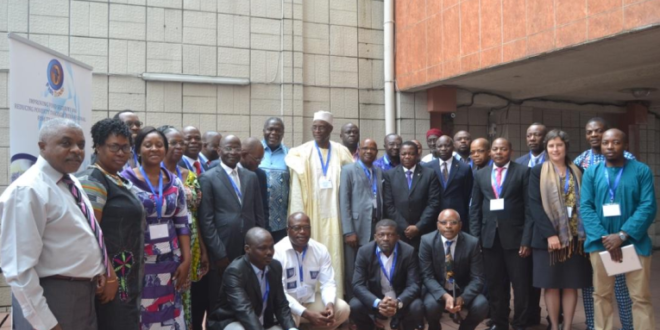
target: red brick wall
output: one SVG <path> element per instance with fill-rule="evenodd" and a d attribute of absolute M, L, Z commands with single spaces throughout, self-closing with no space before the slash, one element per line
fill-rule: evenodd
<path fill-rule="evenodd" d="M 545 53 L 652 25 L 660 24 L 660 0 L 396 0 L 395 4 L 396 76 L 399 89 L 406 90 L 431 84 L 451 77 Z"/>

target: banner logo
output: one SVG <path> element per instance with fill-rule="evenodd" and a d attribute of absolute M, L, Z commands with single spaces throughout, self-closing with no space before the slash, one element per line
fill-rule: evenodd
<path fill-rule="evenodd" d="M 61 96 L 64 91 L 62 87 L 64 82 L 64 71 L 60 62 L 56 59 L 53 59 L 49 62 L 47 72 L 49 93 L 54 96 L 58 97 Z"/>

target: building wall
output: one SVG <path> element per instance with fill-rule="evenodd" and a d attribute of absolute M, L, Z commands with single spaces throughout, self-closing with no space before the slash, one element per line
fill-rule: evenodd
<path fill-rule="evenodd" d="M 426 85 L 470 72 L 511 62 L 593 41 L 660 24 L 660 0 L 441 0 L 409 0 L 395 2 L 396 75 L 398 87 L 403 90 Z"/>

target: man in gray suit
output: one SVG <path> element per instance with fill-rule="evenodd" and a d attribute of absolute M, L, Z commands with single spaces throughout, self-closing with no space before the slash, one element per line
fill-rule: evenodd
<path fill-rule="evenodd" d="M 242 149 L 240 139 L 232 134 L 223 138 L 220 144 L 218 152 L 220 156 L 221 163 L 200 176 L 199 181 L 202 192 L 202 199 L 198 213 L 198 220 L 201 228 L 201 232 L 212 262 L 212 270 L 209 274 L 209 293 L 212 304 L 217 300 L 223 273 L 231 261 L 244 254 L 244 238 L 248 230 L 256 226 L 264 227 L 264 214 L 258 179 L 255 173 L 237 166 L 241 158 Z"/>
<path fill-rule="evenodd" d="M 377 156 L 378 151 L 376 142 L 371 139 L 366 139 L 360 144 L 359 151 L 360 159 L 355 163 L 346 165 L 342 167 L 340 183 L 340 208 L 343 234 L 344 238 L 345 288 L 346 300 L 350 301 L 353 296 L 352 287 L 352 282 L 356 255 L 359 248 L 367 243 L 372 239 L 373 227 L 382 217 L 383 212 L 382 187 L 382 170 L 376 166 L 372 166 Z"/>

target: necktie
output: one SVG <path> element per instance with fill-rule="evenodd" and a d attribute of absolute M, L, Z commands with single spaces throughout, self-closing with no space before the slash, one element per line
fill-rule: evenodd
<path fill-rule="evenodd" d="M 195 167 L 196 171 L 196 173 L 198 176 L 201 175 L 201 165 L 199 161 L 195 161 L 193 165 Z"/>
<path fill-rule="evenodd" d="M 503 167 L 498 167 L 496 168 L 497 172 L 496 176 L 497 186 L 500 187 L 501 187 L 502 183 L 502 173 L 505 168 Z"/>
<path fill-rule="evenodd" d="M 409 189 L 411 189 L 412 183 L 412 172 L 411 170 L 407 170 L 406 173 L 407 181 Z"/>
<path fill-rule="evenodd" d="M 448 240 L 444 243 L 446 244 L 445 251 L 446 278 L 448 283 L 453 283 L 453 275 L 454 277 L 453 268 L 453 259 L 451 253 L 451 246 L 453 242 L 453 241 Z"/>
<path fill-rule="evenodd" d="M 442 164 L 442 173 L 444 182 L 446 183 L 448 179 L 448 175 L 447 164 L 448 163 L 444 162 Z"/>
<path fill-rule="evenodd" d="M 110 277 L 110 270 L 108 266 L 108 258 L 103 235 L 102 231 L 95 218 L 93 212 L 90 212 L 82 197 L 78 188 L 68 174 L 65 174 L 62 179 L 63 182 L 66 183 L 78 206 L 87 220 L 93 232 L 101 250 L 102 258 L 102 262 L 106 270 L 106 274 Z"/>

